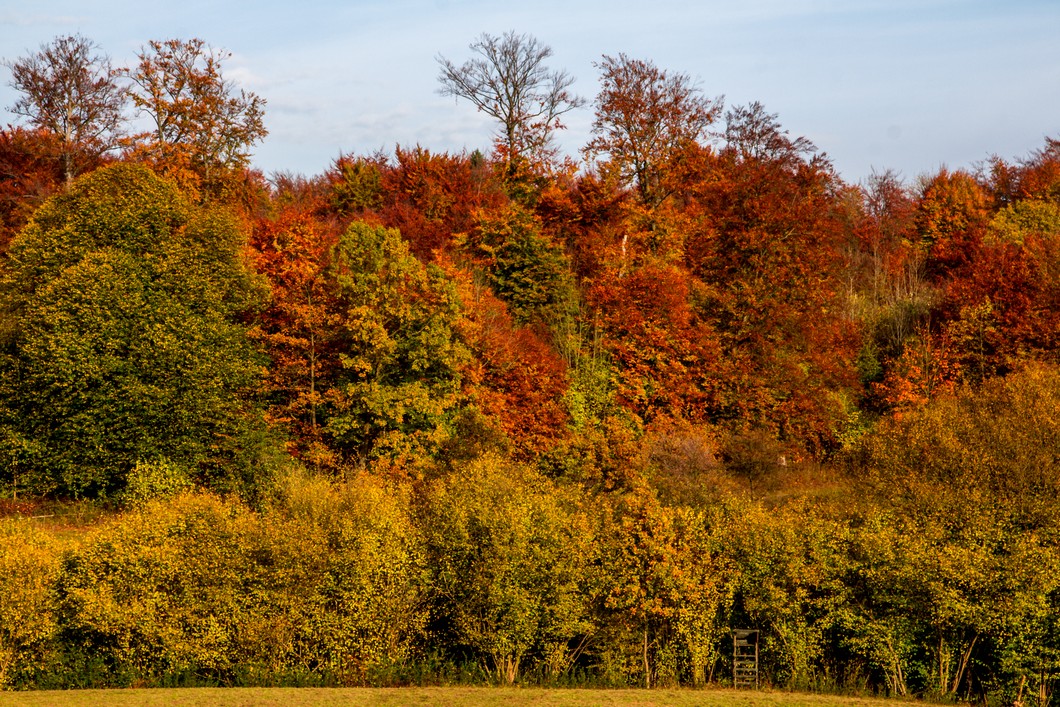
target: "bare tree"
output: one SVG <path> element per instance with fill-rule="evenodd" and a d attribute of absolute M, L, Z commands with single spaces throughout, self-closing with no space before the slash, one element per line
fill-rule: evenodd
<path fill-rule="evenodd" d="M 513 175 L 518 160 L 528 155 L 540 154 L 548 148 L 554 131 L 561 128 L 560 115 L 585 104 L 585 100 L 568 91 L 575 79 L 563 70 L 550 71 L 544 63 L 552 54 L 551 48 L 541 44 L 534 36 L 508 31 L 501 38 L 484 33 L 469 47 L 477 56 L 459 66 L 439 55 L 441 94 L 468 99 L 481 111 L 501 122 L 501 129 L 498 140 L 505 155 L 508 174 Z"/>
<path fill-rule="evenodd" d="M 126 95 L 118 83 L 108 57 L 96 53 L 97 45 L 80 35 L 58 37 L 50 44 L 41 46 L 40 51 L 12 63 L 5 62 L 12 74 L 11 86 L 23 94 L 9 109 L 17 115 L 27 118 L 30 124 L 56 134 L 61 140 L 63 169 L 67 184 L 89 163 L 98 159 L 105 152 L 116 147 L 121 136 Z"/>

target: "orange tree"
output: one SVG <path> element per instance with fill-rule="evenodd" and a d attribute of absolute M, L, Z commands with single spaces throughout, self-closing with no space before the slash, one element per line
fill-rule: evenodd
<path fill-rule="evenodd" d="M 202 39 L 152 41 L 138 54 L 138 63 L 122 72 L 132 83 L 130 95 L 134 107 L 152 122 L 152 129 L 134 137 L 134 155 L 141 155 L 187 187 L 215 196 L 223 194 L 235 175 L 248 164 L 250 147 L 267 135 L 263 120 L 265 100 L 255 94 L 235 87 L 222 73 L 222 63 L 231 55 L 210 47 Z"/>
<path fill-rule="evenodd" d="M 682 198 L 688 203 L 690 228 L 684 244 L 684 263 L 701 284 L 694 302 L 697 315 L 717 331 L 732 372 L 721 384 L 726 389 L 720 417 L 732 419 L 739 425 L 760 424 L 816 453 L 833 446 L 837 429 L 845 415 L 845 392 L 856 388 L 857 380 L 852 364 L 858 344 L 855 328 L 844 315 L 842 296 L 842 246 L 846 236 L 837 208 L 838 180 L 826 159 L 812 155 L 815 149 L 805 138 L 790 138 L 773 116 L 758 103 L 728 111 L 725 148 L 718 154 L 700 151 L 694 162 L 688 159 Z"/>
<path fill-rule="evenodd" d="M 97 163 L 104 153 L 117 147 L 123 131 L 123 112 L 126 97 L 117 80 L 118 73 L 111 67 L 109 58 L 95 53 L 97 47 L 88 39 L 79 35 L 57 37 L 51 44 L 41 46 L 40 51 L 11 63 L 12 85 L 22 94 L 11 108 L 13 112 L 28 119 L 32 127 L 46 130 L 56 137 L 65 181 L 68 187 L 76 176 Z"/>
<path fill-rule="evenodd" d="M 640 200 L 646 205 L 657 205 L 667 194 L 662 176 L 669 163 L 686 145 L 702 140 L 719 113 L 721 100 L 706 99 L 688 75 L 662 70 L 649 61 L 633 59 L 620 53 L 618 57 L 604 56 L 596 66 L 601 72 L 602 88 L 595 101 L 594 137 L 585 149 L 589 155 L 607 155 L 608 167 L 617 171 L 623 183 L 634 182 Z"/>

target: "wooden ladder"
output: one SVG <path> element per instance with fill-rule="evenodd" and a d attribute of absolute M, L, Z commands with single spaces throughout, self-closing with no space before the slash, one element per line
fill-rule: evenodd
<path fill-rule="evenodd" d="M 755 689 L 759 688 L 758 665 L 758 643 L 759 631 L 750 629 L 733 629 L 733 685 L 737 688 L 751 688 Z"/>

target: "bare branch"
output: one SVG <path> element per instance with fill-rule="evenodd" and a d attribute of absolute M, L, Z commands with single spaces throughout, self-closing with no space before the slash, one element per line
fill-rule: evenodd
<path fill-rule="evenodd" d="M 10 109 L 15 114 L 26 118 L 30 124 L 56 134 L 61 139 L 64 174 L 68 183 L 88 164 L 118 145 L 121 136 L 126 95 L 116 80 L 117 74 L 112 68 L 108 57 L 95 53 L 98 45 L 79 35 L 57 37 L 50 45 L 42 45 L 40 52 L 6 64 L 12 73 L 11 86 L 21 92 L 21 96 Z"/>
<path fill-rule="evenodd" d="M 559 119 L 561 115 L 584 104 L 585 100 L 569 91 L 575 79 L 563 70 L 550 71 L 544 63 L 552 54 L 552 50 L 530 35 L 509 31 L 499 38 L 485 33 L 469 47 L 477 56 L 458 66 L 445 57 L 439 55 L 441 94 L 469 100 L 478 109 L 502 123 L 498 139 L 506 153 L 510 174 L 515 159 L 547 151 L 554 131 L 563 127 Z"/>

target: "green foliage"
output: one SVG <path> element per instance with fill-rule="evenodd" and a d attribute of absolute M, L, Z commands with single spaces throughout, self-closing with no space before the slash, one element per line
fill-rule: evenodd
<path fill-rule="evenodd" d="M 825 646 L 825 634 L 838 589 L 833 568 L 837 561 L 835 547 L 843 529 L 817 513 L 814 507 L 796 502 L 781 509 L 770 510 L 757 505 L 731 503 L 722 517 L 724 524 L 722 553 L 738 568 L 732 619 L 734 627 L 762 629 L 760 650 L 765 682 L 802 688 L 815 686 L 821 681 Z"/>
<path fill-rule="evenodd" d="M 992 238 L 1002 243 L 1007 242 L 1022 244 L 1028 234 L 1038 234 L 1054 237 L 1060 235 L 1060 204 L 1052 201 L 1021 200 L 1004 208 L 996 213 L 990 223 L 988 238 Z"/>
<path fill-rule="evenodd" d="M 339 214 L 348 215 L 379 207 L 382 202 L 382 176 L 377 163 L 363 159 L 354 160 L 343 158 L 337 164 L 339 171 L 338 179 L 332 187 L 330 198 L 331 205 Z"/>
<path fill-rule="evenodd" d="M 435 481 L 429 491 L 425 524 L 431 565 L 434 571 L 432 586 L 435 630 L 447 641 L 485 663 L 498 681 L 513 683 L 531 660 L 552 675 L 570 670 L 577 655 L 577 639 L 589 631 L 589 598 L 583 585 L 593 542 L 582 517 L 558 489 L 546 479 L 501 458 L 486 456 L 449 476 Z"/>
<path fill-rule="evenodd" d="M 413 524 L 408 489 L 386 485 L 364 473 L 339 484 L 295 471 L 283 476 L 270 511 L 262 520 L 262 531 L 278 558 L 286 558 L 278 568 L 280 576 L 287 575 L 292 607 L 288 615 L 297 621 L 287 660 L 289 669 L 311 670 L 345 683 L 364 683 L 383 667 L 408 663 L 422 643 L 428 616 L 426 592 L 428 585 L 427 557 L 421 533 Z"/>
<path fill-rule="evenodd" d="M 355 222 L 345 231 L 333 253 L 333 273 L 341 319 L 338 343 L 342 370 L 334 387 L 325 395 L 331 406 L 327 428 L 337 447 L 349 456 L 365 459 L 387 454 L 417 454 L 434 451 L 447 438 L 447 426 L 459 403 L 461 368 L 469 354 L 452 329 L 460 310 L 454 287 L 438 267 L 422 265 L 408 250 L 397 231 Z"/>
<path fill-rule="evenodd" d="M 875 568 L 870 596 L 855 603 L 870 610 L 862 627 L 879 626 L 882 619 L 902 632 L 888 637 L 889 678 L 895 692 L 903 692 L 902 677 L 919 689 L 952 696 L 964 688 L 986 641 L 1010 680 L 1047 686 L 1042 670 L 1057 663 L 1057 643 L 1047 627 L 1057 625 L 1057 565 L 1060 561 L 1060 527 L 1057 523 L 1060 488 L 1053 468 L 1060 449 L 1060 371 L 1039 365 L 933 401 L 924 408 L 883 424 L 861 440 L 858 468 L 873 499 L 901 518 L 882 529 L 863 533 L 859 542 L 875 549 L 863 562 Z M 880 639 L 876 639 L 875 660 L 880 663 Z M 918 664 L 910 665 L 916 652 L 922 656 Z"/>
<path fill-rule="evenodd" d="M 191 490 L 192 482 L 186 470 L 164 459 L 154 461 L 138 461 L 127 477 L 125 490 L 122 496 L 126 503 L 134 506 L 143 504 L 152 500 L 172 497 Z"/>
<path fill-rule="evenodd" d="M 513 206 L 497 216 L 481 216 L 475 230 L 463 238 L 461 245 L 470 256 L 484 267 L 493 291 L 509 305 L 509 309 L 519 322 L 526 323 L 539 319 L 553 326 L 571 315 L 566 309 L 574 299 L 569 262 L 562 249 L 547 238 L 542 232 L 540 223 L 533 214 L 518 206 Z"/>
<path fill-rule="evenodd" d="M 140 459 L 164 459 L 216 477 L 249 438 L 257 424 L 248 394 L 260 375 L 260 362 L 248 344 L 238 318 L 258 297 L 254 282 L 240 260 L 241 233 L 234 221 L 223 214 L 195 209 L 168 183 L 139 167 L 119 165 L 98 171 L 76 182 L 70 191 L 47 202 L 13 243 L 3 274 L 3 304 L 7 314 L 2 360 L 4 422 L 12 437 L 22 440 L 19 464 L 31 470 L 33 492 L 95 496 L 121 492 L 127 475 Z"/>

